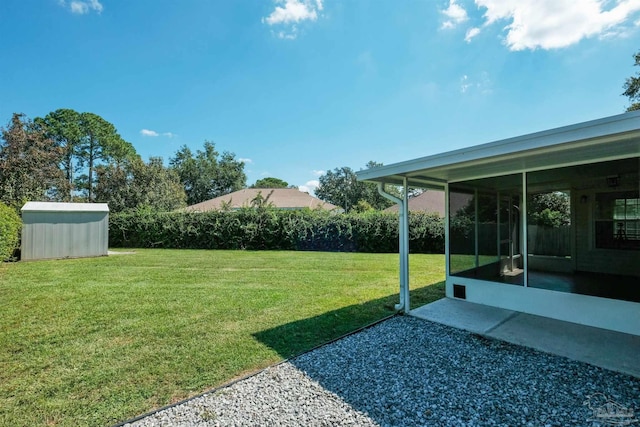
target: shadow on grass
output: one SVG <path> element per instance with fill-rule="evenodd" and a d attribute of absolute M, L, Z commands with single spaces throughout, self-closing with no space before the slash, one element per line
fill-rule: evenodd
<path fill-rule="evenodd" d="M 398 293 L 361 304 L 346 307 L 309 318 L 289 323 L 254 334 L 256 339 L 275 350 L 284 358 L 291 358 L 315 347 L 322 343 L 326 343 L 395 313 L 394 305 L 398 302 Z M 368 371 L 363 374 L 362 367 L 356 376 L 352 375 L 350 362 L 345 364 L 344 355 L 336 354 L 336 365 L 331 368 L 331 372 L 318 371 L 314 369 L 309 370 L 309 364 L 302 359 L 292 358 L 289 362 L 319 384 L 326 390 L 336 395 L 355 410 L 367 415 L 382 425 L 389 421 L 365 404 L 357 396 L 375 394 L 368 385 L 368 376 L 377 374 Z M 411 290 L 412 309 L 445 297 L 445 282 L 440 282 Z M 377 394 L 364 399 L 369 402 L 387 401 L 392 402 L 398 398 L 387 388 Z M 374 370 L 377 364 L 370 361 L 358 361 L 365 366 L 371 366 Z M 346 375 L 353 379 L 346 383 L 342 380 L 336 382 L 334 377 L 342 378 Z M 324 347 L 327 351 L 332 352 L 331 347 Z M 375 354 L 368 355 L 375 358 Z"/>
<path fill-rule="evenodd" d="M 385 297 L 327 312 L 321 315 L 289 323 L 259 332 L 253 335 L 257 340 L 273 349 L 284 358 L 290 358 L 349 333 L 391 315 L 395 313 L 394 305 L 400 300 L 398 294 L 393 294 Z M 412 309 L 445 297 L 445 281 L 410 290 L 410 295 Z"/>

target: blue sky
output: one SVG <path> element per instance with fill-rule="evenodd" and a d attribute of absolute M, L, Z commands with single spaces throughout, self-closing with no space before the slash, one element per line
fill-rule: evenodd
<path fill-rule="evenodd" d="M 0 122 L 5 125 L 15 111 L 33 118 L 63 107 L 98 114 L 113 123 L 143 158 L 161 156 L 167 161 L 184 144 L 196 150 L 207 140 L 245 160 L 249 185 L 264 176 L 274 176 L 312 191 L 321 172 L 345 165 L 358 171 L 371 159 L 387 164 L 559 126 L 622 113 L 629 101 L 621 96 L 624 80 L 638 71 L 631 56 L 640 49 L 640 0 L 134 0 L 1 0 L 0 5 L 0 56 Z"/>

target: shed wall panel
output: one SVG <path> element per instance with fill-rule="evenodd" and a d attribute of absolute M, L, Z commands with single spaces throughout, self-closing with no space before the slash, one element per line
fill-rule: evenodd
<path fill-rule="evenodd" d="M 27 260 L 100 256 L 108 255 L 108 212 L 23 212 L 22 260 Z"/>

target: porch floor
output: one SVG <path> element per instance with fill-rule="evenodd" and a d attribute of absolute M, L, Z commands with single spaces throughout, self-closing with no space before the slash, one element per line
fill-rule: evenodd
<path fill-rule="evenodd" d="M 610 274 L 590 273 L 578 272 L 574 274 L 546 273 L 548 272 L 531 271 L 529 274 L 529 286 L 536 288 L 587 295 L 636 302 L 640 302 L 640 278 L 636 277 Z"/>
<path fill-rule="evenodd" d="M 445 298 L 410 311 L 411 316 L 443 324 L 493 338 L 536 349 L 545 352 L 555 354 L 640 378 L 640 335 L 633 335 L 512 311 L 449 298 Z"/>

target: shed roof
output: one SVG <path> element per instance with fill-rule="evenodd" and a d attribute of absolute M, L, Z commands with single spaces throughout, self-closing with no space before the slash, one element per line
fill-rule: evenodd
<path fill-rule="evenodd" d="M 358 180 L 402 184 L 405 176 L 411 185 L 438 188 L 447 182 L 454 182 L 527 171 L 539 170 L 632 157 L 640 155 L 640 110 L 623 114 L 488 143 L 357 172 Z"/>
<path fill-rule="evenodd" d="M 21 209 L 22 212 L 110 212 L 107 203 L 73 203 L 51 202 L 27 202 Z"/>
<path fill-rule="evenodd" d="M 325 202 L 306 193 L 300 191 L 294 188 L 279 188 L 275 189 L 259 188 L 247 188 L 222 196 L 189 206 L 184 210 L 201 212 L 205 211 L 222 209 L 223 205 L 228 204 L 230 208 L 234 209 L 251 206 L 251 202 L 256 198 L 259 193 L 266 199 L 266 202 L 276 208 L 285 209 L 319 208 L 329 210 L 338 209 L 338 207 L 330 203 Z"/>

